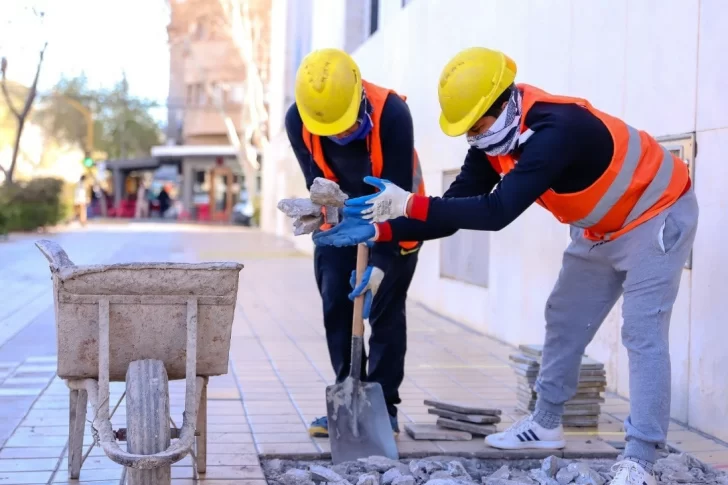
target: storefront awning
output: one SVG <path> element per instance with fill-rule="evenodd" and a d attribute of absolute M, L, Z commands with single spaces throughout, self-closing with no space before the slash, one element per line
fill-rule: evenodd
<path fill-rule="evenodd" d="M 152 147 L 151 152 L 152 157 L 159 159 L 180 158 L 203 157 L 237 157 L 237 152 L 234 146 L 230 145 L 164 145 Z"/>

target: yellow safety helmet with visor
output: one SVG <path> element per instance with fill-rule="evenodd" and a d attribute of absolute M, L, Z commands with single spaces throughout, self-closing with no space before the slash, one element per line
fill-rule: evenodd
<path fill-rule="evenodd" d="M 310 133 L 320 136 L 333 136 L 345 132 L 356 123 L 362 97 L 362 80 L 358 66 L 347 53 L 339 49 L 327 48 L 311 52 L 302 61 L 296 75 L 295 84 L 295 101 L 304 126 Z"/>
<path fill-rule="evenodd" d="M 449 61 L 442 71 L 438 87 L 438 97 L 441 109 L 439 124 L 445 134 L 452 137 L 463 135 L 489 110 L 495 101 L 514 81 L 517 70 L 516 63 L 502 52 L 480 47 L 473 47 L 461 51 Z"/>

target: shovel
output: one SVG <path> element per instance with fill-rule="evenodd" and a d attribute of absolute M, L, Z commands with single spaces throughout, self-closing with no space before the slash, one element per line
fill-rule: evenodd
<path fill-rule="evenodd" d="M 332 460 L 334 464 L 355 460 L 372 456 L 384 456 L 395 460 L 399 459 L 398 452 L 381 385 L 377 383 L 360 381 L 363 346 L 364 325 L 363 320 L 363 294 L 354 300 L 350 374 L 342 383 L 331 385 L 326 388 L 327 413 Z M 360 284 L 364 272 L 368 263 L 368 248 L 366 244 L 359 244 L 357 252 L 356 283 Z"/>

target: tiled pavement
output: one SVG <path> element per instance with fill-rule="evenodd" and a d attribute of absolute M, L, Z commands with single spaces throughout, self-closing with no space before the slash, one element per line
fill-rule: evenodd
<path fill-rule="evenodd" d="M 309 258 L 296 253 L 287 243 L 255 232 L 233 229 L 132 225 L 103 227 L 88 233 L 71 232 L 57 237 L 73 259 L 82 262 L 116 260 L 237 260 L 244 263 L 232 336 L 230 373 L 210 380 L 208 467 L 204 479 L 197 479 L 190 456 L 173 467 L 174 484 L 210 483 L 263 485 L 264 481 L 257 456 L 291 455 L 320 457 L 328 451 L 327 439 L 309 439 L 305 429 L 311 420 L 325 413 L 324 388 L 333 378 L 324 341 L 319 304 Z M 0 350 L 0 426 L 6 419 L 14 430 L 0 451 L 0 484 L 86 483 L 99 485 L 120 483 L 122 468 L 109 460 L 98 447 L 92 449 L 81 472 L 81 481 L 67 481 L 68 392 L 63 382 L 53 377 L 54 363 L 49 348 L 54 348 L 55 338 L 48 308 L 36 308 L 33 321 L 11 321 L 15 334 Z M 437 398 L 502 408 L 505 427 L 520 416 L 515 410 L 515 380 L 507 364 L 510 347 L 432 313 L 418 303 L 409 303 L 407 376 L 401 390 L 400 422 L 434 422 L 422 403 L 425 398 Z M 569 429 L 569 451 L 587 450 L 586 440 L 623 441 L 622 421 L 628 410 L 628 402 L 618 397 L 608 395 L 598 429 Z M 728 447 L 672 422 L 669 436 L 670 444 L 716 466 L 728 469 Z M 397 438 L 401 454 L 421 454 L 486 452 L 481 439 L 465 442 L 443 442 L 413 441 L 404 432 Z M 39 253 L 14 247 L 13 261 L 33 261 L 26 272 L 35 277 L 48 269 Z M 173 420 L 180 425 L 183 402 L 184 382 L 171 383 Z M 112 420 L 115 428 L 125 425 L 123 401 Z M 112 405 L 120 398 L 124 384 L 112 384 Z M 3 260 L 5 246 L 0 245 L 0 271 L 9 260 Z M 28 333 L 41 323 L 45 330 L 42 335 Z M 3 399 L 15 399 L 13 406 L 5 407 Z M 6 418 L 7 408 L 21 415 Z M 87 426 L 86 451 L 92 439 Z M 51 291 L 46 279 L 43 291 Z"/>

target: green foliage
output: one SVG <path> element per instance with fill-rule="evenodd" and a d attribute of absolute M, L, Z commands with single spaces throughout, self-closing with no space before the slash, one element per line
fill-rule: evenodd
<path fill-rule="evenodd" d="M 72 187 L 62 180 L 55 178 L 37 178 L 22 184 L 7 185 L 0 187 L 0 234 L 12 231 L 31 231 L 42 227 L 55 225 L 68 218 L 72 210 Z"/>
<path fill-rule="evenodd" d="M 98 90 L 89 88 L 85 75 L 74 78 L 61 79 L 53 89 L 51 93 L 43 98 L 43 108 L 37 113 L 37 119 L 48 133 L 82 149 L 86 147 L 87 126 L 85 117 L 67 99 L 75 100 L 93 113 L 94 123 L 94 150 L 105 152 L 108 159 L 145 157 L 149 155 L 152 146 L 160 144 L 162 139 L 161 129 L 149 112 L 153 104 L 145 100 L 132 96 L 129 92 L 129 86 L 125 77 L 112 88 Z"/>

